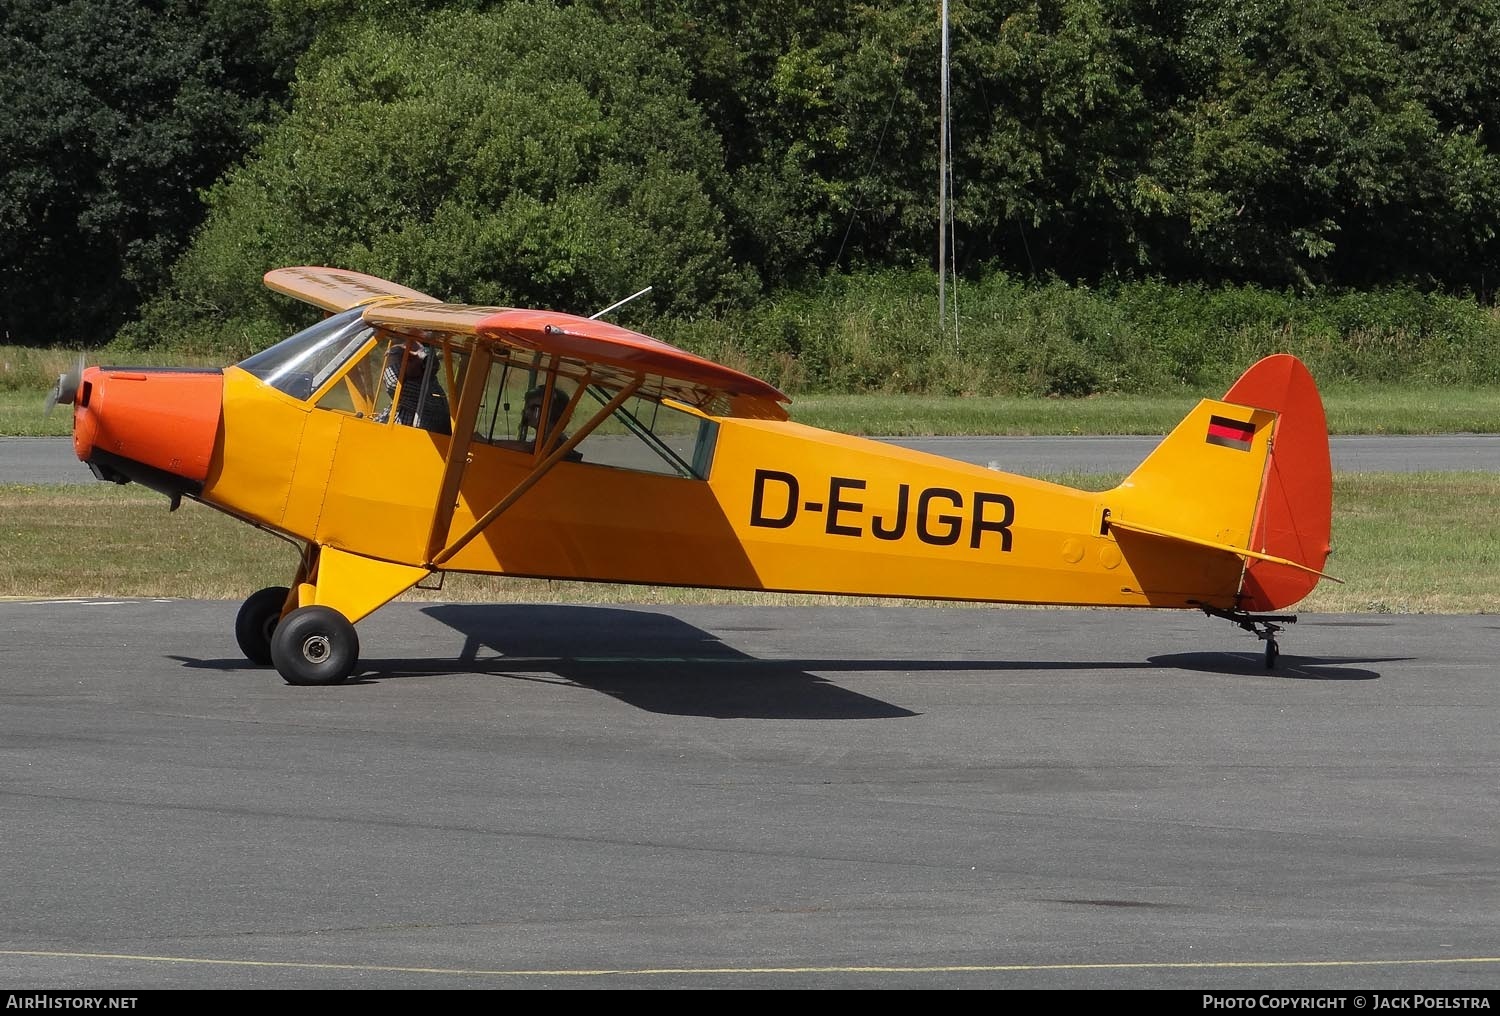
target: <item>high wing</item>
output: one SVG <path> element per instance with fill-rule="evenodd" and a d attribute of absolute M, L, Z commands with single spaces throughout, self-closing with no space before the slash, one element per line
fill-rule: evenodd
<path fill-rule="evenodd" d="M 364 320 L 387 330 L 412 335 L 435 332 L 465 334 L 509 348 L 552 355 L 584 366 L 595 381 L 615 381 L 615 388 L 643 377 L 642 391 L 688 404 L 714 415 L 761 419 L 786 420 L 788 397 L 768 383 L 650 337 L 603 321 L 556 312 L 439 303 L 424 299 L 376 303 L 364 311 Z"/>
<path fill-rule="evenodd" d="M 337 312 L 379 300 L 430 301 L 431 297 L 404 286 L 358 272 L 322 267 L 301 266 L 276 269 L 265 274 L 263 281 L 268 288 L 324 309 Z"/>
<path fill-rule="evenodd" d="M 605 322 L 557 312 L 442 303 L 425 294 L 377 277 L 347 270 L 312 266 L 278 268 L 263 276 L 268 288 L 333 312 L 366 305 L 365 321 L 388 330 L 421 337 L 426 333 L 460 334 L 519 350 L 547 354 L 582 365 L 594 381 L 615 381 L 617 386 L 640 379 L 640 391 L 659 397 L 668 397 L 714 415 L 785 421 L 788 396 L 761 380 L 647 336 Z"/>

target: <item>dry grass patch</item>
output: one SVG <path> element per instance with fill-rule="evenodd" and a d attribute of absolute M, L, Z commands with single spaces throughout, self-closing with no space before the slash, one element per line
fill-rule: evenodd
<path fill-rule="evenodd" d="M 168 515 L 165 499 L 140 488 L 100 485 L 89 487 L 0 486 L 0 596 L 124 596 L 238 599 L 263 586 L 287 583 L 297 563 L 295 547 L 196 503 L 186 502 L 178 513 Z M 1341 474 L 1335 481 L 1334 555 L 1327 568 L 1346 584 L 1323 583 L 1297 608 L 1309 612 L 1500 613 L 1500 527 L 1494 524 L 1491 507 L 1500 502 L 1500 474 L 1477 473 Z M 691 604 L 827 605 L 921 602 L 503 578 L 449 574 L 440 591 L 413 590 L 406 597 L 442 601 Z M 1102 490 L 1114 478 L 1069 476 L 1053 479 Z"/>

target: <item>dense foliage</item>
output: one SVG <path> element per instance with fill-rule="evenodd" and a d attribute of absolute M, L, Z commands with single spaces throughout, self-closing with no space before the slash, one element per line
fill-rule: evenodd
<path fill-rule="evenodd" d="M 823 320 L 851 292 L 878 304 L 899 304 L 935 258 L 939 25 L 934 6 L 884 0 L 576 0 L 270 0 L 0 0 L 0 141 L 13 156 L 0 166 L 0 290 L 5 326 L 19 339 L 100 339 L 155 293 L 126 339 L 228 348 L 257 346 L 283 332 L 294 309 L 260 289 L 260 273 L 284 263 L 326 262 L 387 275 L 446 299 L 545 305 L 586 312 L 650 283 L 653 324 L 703 343 L 732 321 L 756 329 L 738 355 L 800 359 L 817 341 L 784 315 Z M 1088 289 L 1134 321 L 1202 305 L 1381 290 L 1380 306 L 1412 310 L 1431 293 L 1492 299 L 1500 245 L 1500 0 L 952 0 L 954 246 L 972 295 L 1027 278 L 1036 295 Z M 842 375 L 850 359 L 794 369 L 809 385 L 886 384 Z M 991 327 L 973 300 L 963 306 L 971 349 L 983 347 Z M 1145 367 L 1120 378 L 1080 376 L 1063 388 L 1131 386 Z M 1084 315 L 1093 348 L 1121 331 L 1096 315 Z M 995 353 L 995 371 L 1064 374 Z M 1178 356 L 1166 377 L 1194 373 Z"/>
<path fill-rule="evenodd" d="M 1091 279 L 1151 274 L 1180 279 L 1298 286 L 1409 283 L 1474 289 L 1494 284 L 1500 214 L 1500 5 L 1492 0 L 1191 0 L 1009 0 L 983 3 L 954 0 L 951 81 L 957 247 L 960 266 L 997 265 L 1017 273 Z M 773 281 L 806 267 L 932 263 L 936 216 L 938 22 L 930 5 L 818 1 L 741 4 L 721 0 L 600 1 L 598 5 L 651 24 L 693 65 L 697 95 L 727 143 L 743 255 Z"/>
<path fill-rule="evenodd" d="M 984 273 L 957 286 L 962 326 L 939 341 L 933 332 L 933 277 L 926 269 L 833 275 L 819 283 L 772 296 L 749 308 L 710 319 L 651 322 L 651 330 L 665 339 L 750 371 L 789 391 L 1084 396 L 1102 392 L 1222 391 L 1253 361 L 1272 352 L 1291 352 L 1303 358 L 1322 384 L 1345 381 L 1476 386 L 1500 386 L 1500 314 L 1466 299 L 1405 288 L 1300 294 L 1248 284 L 1230 287 L 1146 280 L 1085 287 L 1059 282 L 1024 282 L 1003 273 Z"/>
<path fill-rule="evenodd" d="M 200 191 L 250 149 L 257 126 L 269 120 L 305 42 L 297 29 L 280 28 L 261 3 L 240 0 L 0 0 L 0 333 L 18 341 L 105 339 L 158 289 L 204 213 Z"/>
<path fill-rule="evenodd" d="M 578 9 L 513 3 L 497 13 L 452 12 L 426 17 L 410 28 L 367 21 L 343 34 L 341 48 L 318 61 L 295 84 L 293 113 L 271 129 L 254 158 L 210 192 L 210 218 L 175 274 L 178 299 L 156 308 L 155 331 L 172 330 L 168 313 L 217 320 L 232 340 L 295 308 L 262 290 L 259 277 L 269 266 L 329 263 L 396 279 L 437 296 L 461 294 L 471 302 L 597 308 L 650 282 L 659 289 L 661 308 L 686 314 L 746 295 L 754 280 L 730 256 L 717 194 L 725 186 L 720 145 L 686 91 L 686 77 L 676 63 L 642 38 Z"/>

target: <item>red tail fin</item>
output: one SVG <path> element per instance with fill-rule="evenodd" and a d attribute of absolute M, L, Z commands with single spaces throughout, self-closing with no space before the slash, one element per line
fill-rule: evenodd
<path fill-rule="evenodd" d="M 1326 419 L 1317 386 L 1305 366 L 1294 356 L 1279 353 L 1256 362 L 1232 387 L 1222 401 L 1278 412 L 1264 486 L 1252 530 L 1250 549 L 1322 570 L 1330 552 L 1332 481 Z M 1251 611 L 1275 610 L 1293 604 L 1305 597 L 1317 583 L 1319 576 L 1271 562 L 1251 560 L 1241 585 L 1241 607 Z"/>

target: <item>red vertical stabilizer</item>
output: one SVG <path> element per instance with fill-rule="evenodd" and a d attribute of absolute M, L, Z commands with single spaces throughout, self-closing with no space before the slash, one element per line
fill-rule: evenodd
<path fill-rule="evenodd" d="M 1265 481 L 1252 532 L 1250 549 L 1322 570 L 1331 549 L 1332 478 L 1326 419 L 1317 386 L 1307 368 L 1294 356 L 1279 353 L 1256 362 L 1230 389 L 1223 401 L 1278 413 Z M 1241 587 L 1241 608 L 1250 611 L 1269 611 L 1291 606 L 1306 596 L 1319 582 L 1318 575 L 1266 561 L 1250 560 Z"/>

